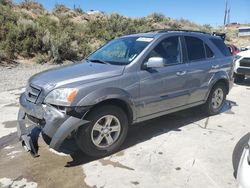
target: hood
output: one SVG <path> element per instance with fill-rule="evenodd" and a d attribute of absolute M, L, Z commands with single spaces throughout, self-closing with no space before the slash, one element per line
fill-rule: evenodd
<path fill-rule="evenodd" d="M 238 55 L 244 57 L 249 57 L 250 59 L 250 50 L 245 50 L 247 51 L 243 51 L 237 54 Z"/>
<path fill-rule="evenodd" d="M 87 62 L 82 62 L 84 63 L 73 64 L 60 67 L 48 70 L 37 74 L 33 76 L 29 79 L 29 83 L 45 88 L 53 88 L 63 86 L 69 84 L 79 85 L 103 79 L 121 75 L 122 74 L 125 67 L 126 66 L 121 66 L 106 64 L 93 63 Z"/>

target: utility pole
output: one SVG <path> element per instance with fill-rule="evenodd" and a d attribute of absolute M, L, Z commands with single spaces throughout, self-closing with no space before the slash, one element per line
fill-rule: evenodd
<path fill-rule="evenodd" d="M 228 13 L 227 18 L 227 24 L 230 24 L 230 15 L 231 7 L 230 9 L 229 7 L 228 11 L 227 15 Z"/>
<path fill-rule="evenodd" d="M 225 10 L 224 21 L 224 26 L 225 26 L 227 22 L 226 23 L 227 20 L 228 8 L 227 9 L 228 5 L 228 0 L 224 0 L 226 1 L 225 4 L 226 2 L 225 6 Z"/>

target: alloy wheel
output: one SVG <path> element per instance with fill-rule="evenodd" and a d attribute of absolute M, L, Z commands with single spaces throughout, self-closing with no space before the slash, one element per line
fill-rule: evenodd
<path fill-rule="evenodd" d="M 217 88 L 214 92 L 212 98 L 212 102 L 211 100 L 212 106 L 215 110 L 216 109 L 220 108 L 223 102 L 224 97 L 224 93 L 222 89 L 221 88 Z"/>
<path fill-rule="evenodd" d="M 99 148 L 105 148 L 109 147 L 115 143 L 119 137 L 120 135 L 121 130 L 121 126 L 120 122 L 118 118 L 112 115 L 106 115 L 97 120 L 92 129 L 91 134 L 91 139 L 94 145 Z"/>

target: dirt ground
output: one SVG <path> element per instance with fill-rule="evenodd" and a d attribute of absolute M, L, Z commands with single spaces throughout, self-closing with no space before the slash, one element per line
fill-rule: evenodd
<path fill-rule="evenodd" d="M 100 159 L 94 159 L 86 156 L 79 152 L 71 156 L 53 152 L 46 145 L 40 137 L 39 141 L 40 147 L 39 153 L 40 157 L 34 158 L 24 151 L 16 136 L 16 120 L 18 109 L 18 97 L 23 90 L 22 88 L 5 91 L 0 91 L 0 187 L 103 187 L 107 188 L 136 187 L 192 187 L 190 188 L 211 187 L 232 188 L 237 185 L 233 176 L 232 159 L 232 152 L 237 141 L 250 130 L 250 78 L 241 85 L 235 85 L 228 97 L 221 114 L 211 117 L 206 117 L 199 108 L 194 108 L 165 116 L 136 125 L 130 128 L 126 141 L 120 151 L 113 155 Z"/>

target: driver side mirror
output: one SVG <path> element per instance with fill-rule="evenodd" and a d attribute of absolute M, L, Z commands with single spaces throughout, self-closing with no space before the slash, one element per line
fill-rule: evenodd
<path fill-rule="evenodd" d="M 165 59 L 161 57 L 153 57 L 149 58 L 147 62 L 143 65 L 146 65 L 144 66 L 146 69 L 151 68 L 160 68 L 165 67 Z"/>

